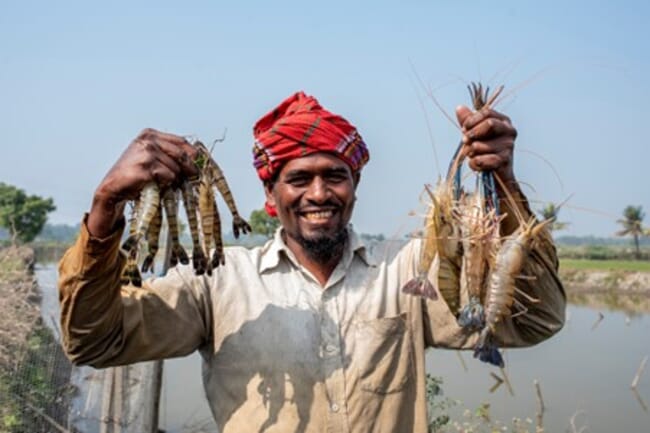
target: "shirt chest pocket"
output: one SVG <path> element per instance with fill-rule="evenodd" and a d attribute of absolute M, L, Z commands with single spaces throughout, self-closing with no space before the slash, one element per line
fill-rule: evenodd
<path fill-rule="evenodd" d="M 410 334 L 408 330 L 408 313 L 397 316 L 358 322 L 356 328 L 359 379 L 362 390 L 383 394 L 395 393 L 405 389 L 412 377 L 412 360 Z"/>

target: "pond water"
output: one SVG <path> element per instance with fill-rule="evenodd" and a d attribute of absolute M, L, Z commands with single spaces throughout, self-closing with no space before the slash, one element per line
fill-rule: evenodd
<path fill-rule="evenodd" d="M 650 313 L 637 313 L 631 316 L 622 311 L 570 305 L 567 312 L 568 321 L 562 331 L 552 339 L 532 348 L 509 350 L 505 352 L 506 372 L 515 396 L 509 393 L 504 383 L 491 393 L 490 389 L 496 383 L 490 372 L 502 377 L 502 372 L 472 358 L 471 352 L 461 352 L 462 363 L 457 351 L 431 350 L 427 352 L 427 369 L 432 375 L 443 377 L 444 395 L 460 402 L 453 411 L 455 420 L 463 421 L 463 409 L 469 409 L 473 411 L 483 403 L 489 403 L 491 418 L 508 423 L 514 417 L 535 421 L 537 401 L 533 380 L 539 381 L 545 407 L 543 421 L 547 432 L 560 432 L 571 431 L 570 420 L 573 415 L 577 430 L 586 425 L 589 432 L 650 432 L 650 362 L 638 385 L 636 394 L 629 388 L 643 357 L 650 355 Z M 166 361 L 164 365 L 164 378 L 161 402 L 161 427 L 171 433 L 180 433 L 194 427 L 211 425 L 211 416 L 205 399 L 201 381 L 200 357 L 196 354 L 188 357 Z M 56 286 L 56 268 L 52 266 L 37 267 L 37 276 L 42 291 L 46 321 L 52 323 L 51 317 L 58 317 Z"/>
<path fill-rule="evenodd" d="M 588 426 L 590 432 L 650 432 L 650 416 L 647 406 L 650 401 L 650 374 L 647 370 L 637 387 L 638 395 L 633 394 L 630 386 L 643 357 L 650 354 L 650 315 L 638 315 L 631 318 L 622 312 L 610 311 L 597 311 L 590 308 L 570 305 L 568 309 L 568 321 L 563 330 L 553 338 L 533 348 L 510 350 L 506 352 L 506 371 L 512 385 L 514 396 L 510 395 L 506 386 L 502 385 L 492 394 L 489 390 L 496 382 L 489 373 L 493 372 L 501 376 L 501 372 L 471 358 L 470 353 L 463 353 L 467 370 L 465 371 L 455 352 L 443 351 L 431 351 L 428 355 L 428 370 L 433 374 L 444 378 L 443 390 L 449 397 L 462 400 L 464 407 L 475 409 L 483 402 L 489 402 L 492 418 L 508 422 L 514 417 L 535 419 L 537 400 L 533 382 L 538 379 L 545 405 L 544 426 L 551 432 L 571 431 L 569 425 L 571 417 L 578 412 L 575 421 L 577 427 Z M 605 317 L 599 323 L 599 313 Z"/>

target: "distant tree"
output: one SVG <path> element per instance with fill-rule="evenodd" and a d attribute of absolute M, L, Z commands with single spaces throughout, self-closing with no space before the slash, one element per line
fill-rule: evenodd
<path fill-rule="evenodd" d="M 276 230 L 280 225 L 278 218 L 272 217 L 263 209 L 259 209 L 253 211 L 250 216 L 249 221 L 253 232 L 267 237 L 268 238 L 272 237 Z"/>
<path fill-rule="evenodd" d="M 63 224 L 54 224 L 46 223 L 39 234 L 35 239 L 37 241 L 47 241 L 66 242 L 68 243 L 74 241 L 79 232 L 80 224 L 73 225 Z"/>
<path fill-rule="evenodd" d="M 46 199 L 36 195 L 28 196 L 24 191 L 11 185 L 0 182 L 0 226 L 5 227 L 9 232 L 13 241 L 19 240 L 24 243 L 32 241 L 40 232 L 47 220 L 47 214 L 55 210 L 56 208 L 51 197 Z"/>
<path fill-rule="evenodd" d="M 549 224 L 548 228 L 552 231 L 562 230 L 569 224 L 565 222 L 558 222 L 557 219 L 559 212 L 560 208 L 553 203 L 548 203 L 544 208 L 537 210 L 543 220 L 552 220 L 553 222 Z"/>
<path fill-rule="evenodd" d="M 650 230 L 646 229 L 642 227 L 642 222 L 645 216 L 641 206 L 630 206 L 625 207 L 623 214 L 624 218 L 616 221 L 623 226 L 623 229 L 616 233 L 617 236 L 632 236 L 635 247 L 635 256 L 638 260 L 640 258 L 639 237 L 647 234 Z"/>

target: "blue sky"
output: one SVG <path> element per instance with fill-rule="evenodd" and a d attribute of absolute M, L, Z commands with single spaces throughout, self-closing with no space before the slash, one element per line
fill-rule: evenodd
<path fill-rule="evenodd" d="M 94 189 L 130 141 L 146 126 L 211 141 L 227 130 L 226 141 L 216 146 L 215 155 L 225 172 L 243 215 L 263 206 L 263 192 L 251 164 L 252 124 L 292 92 L 302 90 L 317 97 L 324 106 L 347 117 L 358 128 L 371 149 L 371 162 L 363 171 L 353 223 L 362 232 L 402 235 L 421 223 L 408 212 L 419 208 L 424 183 L 434 183 L 458 141 L 458 131 L 429 100 L 415 78 L 413 68 L 451 115 L 456 105 L 469 103 L 465 83 L 476 79 L 514 91 L 497 108 L 508 114 L 519 131 L 514 166 L 534 209 L 571 197 L 560 217 L 572 224 L 562 234 L 611 236 L 617 229 L 616 221 L 626 204 L 641 205 L 650 212 L 650 196 L 645 171 L 650 154 L 646 131 L 650 86 L 649 5 L 645 2 L 584 1 L 374 1 L 350 2 L 201 2 L 64 2 L 4 1 L 0 7 L 0 129 L 3 139 L 0 160 L 0 180 L 37 194 L 53 197 L 58 208 L 49 220 L 56 223 L 76 223 L 89 207 Z M 426 118 L 418 99 L 424 100 Z M 434 144 L 426 130 L 429 122 Z"/>

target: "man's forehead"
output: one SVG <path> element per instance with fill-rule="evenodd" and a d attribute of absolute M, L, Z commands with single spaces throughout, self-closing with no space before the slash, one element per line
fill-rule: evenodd
<path fill-rule="evenodd" d="M 317 152 L 302 157 L 294 158 L 286 162 L 280 171 L 280 176 L 290 172 L 299 171 L 303 171 L 344 170 L 351 173 L 352 171 L 348 164 L 343 160 L 334 154 L 326 152 Z"/>

